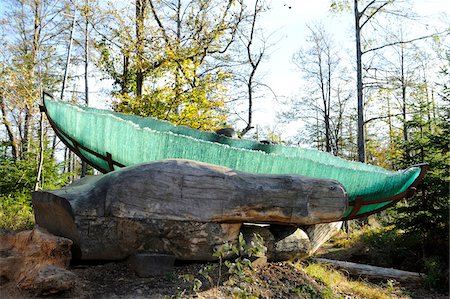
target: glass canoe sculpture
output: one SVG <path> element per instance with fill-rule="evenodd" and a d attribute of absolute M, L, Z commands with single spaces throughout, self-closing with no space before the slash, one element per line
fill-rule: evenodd
<path fill-rule="evenodd" d="M 55 132 L 66 145 L 83 160 L 101 172 L 105 173 L 127 166 L 170 158 L 186 159 L 224 166 L 244 172 L 267 174 L 283 174 L 300 175 L 322 179 L 334 179 L 341 183 L 348 193 L 349 207 L 341 220 L 346 220 L 364 217 L 385 209 L 403 198 L 411 196 L 423 178 L 427 169 L 427 164 L 416 165 L 404 170 L 394 172 L 378 167 L 362 163 L 345 160 L 327 153 L 315 150 L 261 143 L 243 139 L 233 139 L 210 132 L 201 131 L 182 126 L 176 126 L 170 123 L 152 118 L 146 118 L 87 107 L 82 107 L 55 100 L 47 94 L 42 108 Z"/>

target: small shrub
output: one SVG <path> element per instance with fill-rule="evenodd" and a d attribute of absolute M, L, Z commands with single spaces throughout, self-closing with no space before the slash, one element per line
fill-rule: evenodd
<path fill-rule="evenodd" d="M 239 235 L 237 244 L 226 244 L 219 250 L 214 253 L 214 256 L 218 257 L 221 265 L 222 257 L 227 256 L 234 253 L 237 257 L 234 261 L 226 260 L 224 263 L 228 270 L 229 277 L 225 284 L 232 287 L 232 296 L 236 298 L 258 298 L 253 293 L 251 289 L 247 285 L 254 282 L 251 274 L 252 274 L 254 270 L 250 261 L 248 258 L 255 256 L 259 256 L 265 253 L 266 249 L 264 246 L 264 239 L 259 235 L 255 234 L 249 244 L 243 237 L 242 232 Z"/>
<path fill-rule="evenodd" d="M 322 292 L 322 297 L 325 299 L 330 299 L 334 298 L 334 294 L 333 290 L 329 287 L 326 287 Z"/>
<path fill-rule="evenodd" d="M 241 232 L 236 243 L 228 242 L 219 247 L 215 250 L 213 255 L 219 260 L 219 265 L 209 263 L 204 266 L 198 271 L 198 275 L 190 274 L 181 275 L 178 277 L 192 285 L 190 290 L 183 289 L 178 291 L 178 294 L 173 298 L 185 298 L 188 292 L 195 295 L 200 292 L 205 283 L 215 287 L 219 288 L 222 280 L 222 269 L 224 265 L 227 270 L 227 279 L 222 285 L 229 287 L 227 290 L 233 298 L 258 298 L 249 286 L 253 281 L 252 275 L 254 270 L 249 258 L 255 256 L 259 256 L 265 252 L 264 241 L 261 236 L 255 234 L 250 242 L 246 241 Z M 215 271 L 218 271 L 216 281 L 213 279 Z M 228 260 L 232 255 L 236 256 L 234 260 Z"/>
<path fill-rule="evenodd" d="M 313 299 L 319 299 L 324 298 L 319 294 L 318 294 L 316 290 L 311 286 L 308 284 L 303 284 L 293 289 L 294 293 L 302 298 Z"/>
<path fill-rule="evenodd" d="M 22 230 L 31 229 L 34 225 L 34 216 L 31 205 L 30 201 L 27 195 L 22 194 L 15 197 L 8 196 L 4 196 L 0 197 L 0 229 L 13 230 Z"/>
<path fill-rule="evenodd" d="M 431 289 L 440 289 L 444 283 L 443 276 L 442 268 L 443 268 L 441 263 L 437 257 L 432 257 L 428 258 L 424 258 L 424 266 L 426 275 L 425 278 L 424 282 L 424 286 Z"/>

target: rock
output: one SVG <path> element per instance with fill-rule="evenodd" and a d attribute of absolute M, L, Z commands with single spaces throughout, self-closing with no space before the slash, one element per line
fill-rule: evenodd
<path fill-rule="evenodd" d="M 33 192 L 33 206 L 37 223 L 56 235 L 70 238 L 73 242 L 73 257 L 88 260 L 121 260 L 139 252 L 147 252 L 174 255 L 177 259 L 190 260 L 212 260 L 213 250 L 225 242 L 236 241 L 242 222 L 252 222 L 282 224 L 312 224 L 340 219 L 347 207 L 347 196 L 340 183 L 330 180 L 321 180 L 289 175 L 259 175 L 239 172 L 225 167 L 187 160 L 171 159 L 124 168 L 101 176 L 86 177 L 67 187 L 58 190 Z"/>
<path fill-rule="evenodd" d="M 294 233 L 297 229 L 297 227 L 295 226 L 291 226 L 281 225 L 271 224 L 268 228 L 274 237 L 276 241 L 278 241 L 285 238 Z"/>
<path fill-rule="evenodd" d="M 53 265 L 47 265 L 43 266 L 38 266 L 31 271 L 26 274 L 23 278 L 17 285 L 22 288 L 43 295 L 54 294 L 70 290 L 74 288 L 76 279 L 76 275 L 70 271 L 60 267 Z"/>
<path fill-rule="evenodd" d="M 0 277 L 4 277 L 8 280 L 17 283 L 15 284 L 23 289 L 32 291 L 38 294 L 51 294 L 69 290 L 73 288 L 75 284 L 75 275 L 66 269 L 70 263 L 71 257 L 71 253 L 70 248 L 73 242 L 66 238 L 58 237 L 50 234 L 45 230 L 41 228 L 35 228 L 30 231 L 23 231 L 18 233 L 8 232 L 4 232 L 0 233 Z"/>
<path fill-rule="evenodd" d="M 267 256 L 260 256 L 262 257 L 258 257 L 251 262 L 252 266 L 255 267 L 262 267 L 266 265 L 268 261 Z"/>
<path fill-rule="evenodd" d="M 256 234 L 263 238 L 264 243 L 263 246 L 264 246 L 263 250 L 265 250 L 265 255 L 268 261 L 271 261 L 274 249 L 275 239 L 273 235 L 269 229 L 269 226 L 265 225 L 261 225 L 249 223 L 245 223 L 241 228 L 240 232 L 241 232 L 247 245 L 252 246 L 250 245 Z"/>

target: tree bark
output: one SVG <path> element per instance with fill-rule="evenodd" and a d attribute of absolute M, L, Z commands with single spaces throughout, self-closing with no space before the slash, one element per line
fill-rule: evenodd
<path fill-rule="evenodd" d="M 362 61 L 361 38 L 361 27 L 360 22 L 361 18 L 361 14 L 358 9 L 358 0 L 354 0 L 355 33 L 356 48 L 357 68 L 357 113 L 358 119 L 357 123 L 358 127 L 357 136 L 358 158 L 359 161 L 365 163 L 365 148 L 364 125 L 364 114 L 363 93 L 362 70 Z"/>
<path fill-rule="evenodd" d="M 144 78 L 142 62 L 144 58 L 144 28 L 145 12 L 147 4 L 147 0 L 136 0 L 136 16 L 135 14 L 136 20 L 136 63 L 137 67 L 136 78 L 136 96 L 142 96 L 142 91 Z"/>
<path fill-rule="evenodd" d="M 40 114 L 39 135 L 39 160 L 37 169 L 37 173 L 34 186 L 34 191 L 37 191 L 39 188 L 39 184 L 41 183 L 41 179 L 44 161 L 44 122 L 43 113 L 45 113 L 41 111 Z"/>
<path fill-rule="evenodd" d="M 14 135 L 13 131 L 12 126 L 7 117 L 6 106 L 2 95 L 0 98 L 0 108 L 2 115 L 2 122 L 4 125 L 6 129 L 7 133 L 11 146 L 11 153 L 14 159 L 19 159 L 20 155 L 20 150 L 19 145 Z"/>
<path fill-rule="evenodd" d="M 84 65 L 85 71 L 84 75 L 85 87 L 85 102 L 86 106 L 89 106 L 89 86 L 88 82 L 89 76 L 88 69 L 89 71 L 89 12 L 90 8 L 89 4 L 89 0 L 85 0 L 85 8 L 84 6 L 85 14 L 85 30 L 84 51 L 85 61 Z M 81 161 L 81 177 L 86 177 L 87 165 L 85 161 Z"/>
<path fill-rule="evenodd" d="M 255 58 L 252 54 L 252 46 L 254 38 L 256 22 L 258 14 L 259 8 L 259 0 L 255 0 L 254 13 L 252 17 L 252 20 L 250 32 L 246 46 L 248 62 L 251 67 L 251 71 L 248 78 L 247 85 L 248 104 L 247 125 L 240 133 L 241 138 L 247 133 L 254 128 L 252 124 L 253 110 L 253 96 L 255 92 L 255 75 L 261 61 L 263 57 L 265 52 L 264 48 L 260 49 L 260 53 Z"/>

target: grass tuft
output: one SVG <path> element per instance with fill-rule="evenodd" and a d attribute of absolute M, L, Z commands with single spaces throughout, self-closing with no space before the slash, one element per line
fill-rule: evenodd
<path fill-rule="evenodd" d="M 397 286 L 390 284 L 384 287 L 360 280 L 352 280 L 342 273 L 328 266 L 318 263 L 310 263 L 305 267 L 300 264 L 296 265 L 299 268 L 318 282 L 324 285 L 329 290 L 326 297 L 331 298 L 331 292 L 341 295 L 344 299 L 347 295 L 353 298 L 380 299 L 393 299 L 410 298 L 406 295 Z"/>

